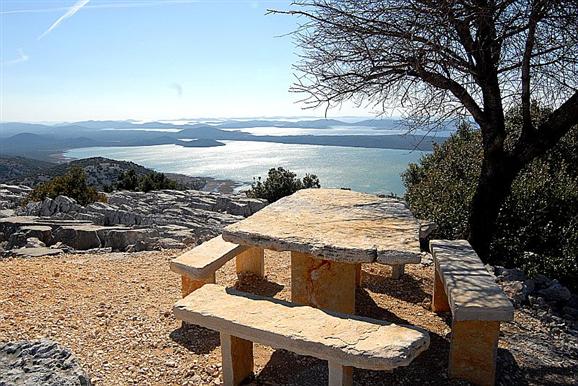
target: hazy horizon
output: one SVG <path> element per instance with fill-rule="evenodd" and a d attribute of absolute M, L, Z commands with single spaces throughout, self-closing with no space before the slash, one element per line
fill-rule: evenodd
<path fill-rule="evenodd" d="M 363 115 L 355 116 L 347 115 L 343 116 L 339 115 L 334 116 L 312 115 L 263 115 L 259 116 L 218 116 L 210 117 L 208 116 L 171 118 L 143 119 L 128 118 L 114 119 L 93 119 L 71 120 L 12 120 L 0 119 L 0 123 L 27 123 L 52 125 L 67 124 L 91 121 L 111 121 L 141 123 L 149 123 L 153 122 L 181 124 L 181 122 L 214 122 L 237 121 L 262 120 L 274 120 L 290 122 L 317 120 L 339 120 L 345 122 L 357 122 L 367 120 L 375 120 L 379 121 L 384 119 L 401 120 L 401 116 L 385 116 Z"/>

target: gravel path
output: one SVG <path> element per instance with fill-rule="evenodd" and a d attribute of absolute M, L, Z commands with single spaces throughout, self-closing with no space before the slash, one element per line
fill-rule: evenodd
<path fill-rule="evenodd" d="M 184 328 L 171 314 L 171 307 L 180 295 L 180 278 L 168 270 L 168 262 L 177 252 L 117 253 L 94 255 L 66 255 L 62 257 L 0 260 L 0 342 L 47 338 L 71 349 L 96 385 L 186 385 L 221 384 L 219 338 L 217 333 L 197 327 Z M 448 335 L 451 321 L 448 315 L 436 315 L 430 311 L 432 266 L 407 266 L 407 274 L 399 281 L 389 280 L 390 268 L 373 265 L 364 267 L 363 289 L 357 292 L 357 313 L 371 317 L 421 326 L 430 331 L 431 347 L 410 366 L 390 373 L 355 370 L 355 382 L 362 385 L 399 384 L 407 385 L 424 384 L 464 384 L 447 379 Z M 563 332 L 555 335 L 528 311 L 516 311 L 516 321 L 504 324 L 499 353 L 498 384 L 578 384 L 578 339 Z M 287 384 L 304 385 L 318 385 L 326 382 L 327 368 L 323 361 L 257 345 L 255 351 L 257 377 L 254 383 L 261 385 Z M 229 262 L 217 275 L 217 282 L 253 292 L 289 300 L 289 254 L 266 251 L 266 281 L 247 276 L 237 283 L 233 262 Z"/>

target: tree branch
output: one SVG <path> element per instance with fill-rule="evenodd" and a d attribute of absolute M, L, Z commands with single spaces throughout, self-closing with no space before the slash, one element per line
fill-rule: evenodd
<path fill-rule="evenodd" d="M 547 119 L 531 134 L 524 137 L 524 140 L 520 140 L 514 150 L 513 154 L 517 160 L 523 164 L 527 164 L 535 158 L 542 155 L 559 141 L 568 131 L 573 126 L 578 124 L 578 92 L 575 92 L 573 96 L 571 97 L 557 109 L 551 113 Z"/>

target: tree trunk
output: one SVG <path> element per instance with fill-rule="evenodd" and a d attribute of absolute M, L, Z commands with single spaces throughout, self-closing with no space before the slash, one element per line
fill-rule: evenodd
<path fill-rule="evenodd" d="M 479 182 L 471 204 L 471 211 L 469 223 L 470 229 L 469 240 L 475 250 L 483 259 L 487 259 L 489 252 L 490 243 L 495 232 L 496 228 L 496 222 L 501 208 L 510 192 L 512 183 L 518 173 L 519 169 L 516 164 L 503 155 L 496 157 L 485 157 L 482 166 Z"/>

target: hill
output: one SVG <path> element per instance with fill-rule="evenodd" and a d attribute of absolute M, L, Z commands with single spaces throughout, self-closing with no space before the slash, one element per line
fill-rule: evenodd
<path fill-rule="evenodd" d="M 78 166 L 84 169 L 87 175 L 88 184 L 101 191 L 115 183 L 122 173 L 133 170 L 137 176 L 143 176 L 154 171 L 132 162 L 114 160 L 101 157 L 95 157 L 71 161 L 67 163 L 56 164 L 22 157 L 14 157 L 4 156 L 0 158 L 0 183 L 19 184 L 30 186 L 35 186 L 52 178 L 58 176 L 65 174 L 71 167 Z M 203 178 L 175 175 L 167 176 L 190 189 L 201 189 L 207 181 Z"/>
<path fill-rule="evenodd" d="M 0 183 L 12 181 L 17 181 L 29 175 L 40 174 L 49 169 L 55 166 L 55 164 L 43 161 L 17 156 L 12 157 L 8 156 L 0 156 Z"/>

